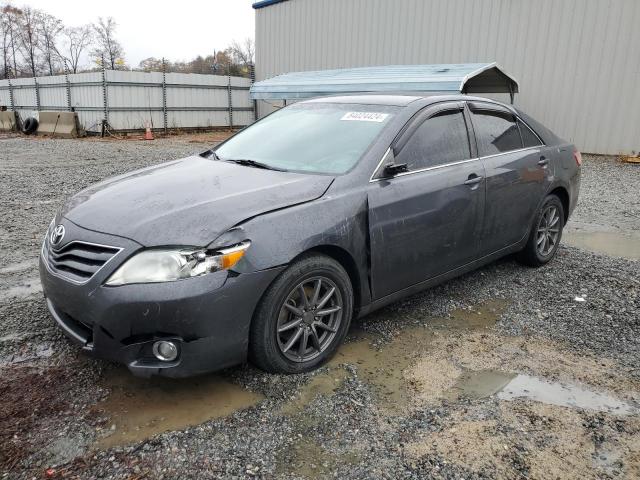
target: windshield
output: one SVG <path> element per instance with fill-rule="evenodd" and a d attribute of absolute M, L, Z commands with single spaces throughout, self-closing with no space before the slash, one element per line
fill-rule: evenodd
<path fill-rule="evenodd" d="M 284 108 L 268 116 L 232 137 L 215 151 L 220 160 L 239 161 L 237 160 L 258 162 L 268 167 L 278 169 L 329 174 L 341 174 L 353 167 L 379 133 L 389 122 L 398 108 L 379 105 L 335 104 L 323 103 L 303 103 Z"/>

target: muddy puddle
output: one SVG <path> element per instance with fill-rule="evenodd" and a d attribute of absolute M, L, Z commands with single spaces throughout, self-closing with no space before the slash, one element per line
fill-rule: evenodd
<path fill-rule="evenodd" d="M 633 259 L 640 259 L 640 237 L 636 236 L 622 234 L 615 232 L 603 232 L 595 231 L 591 232 L 583 231 L 563 231 L 562 242 L 566 244 L 594 252 L 612 256 Z"/>
<path fill-rule="evenodd" d="M 234 412 L 254 405 L 263 399 L 263 396 L 232 383 L 218 376 L 212 375 L 187 379 L 177 379 L 157 378 L 145 379 L 134 377 L 127 369 L 121 368 L 109 373 L 103 384 L 111 390 L 109 397 L 97 407 L 103 409 L 110 419 L 106 428 L 114 431 L 96 442 L 96 447 L 102 449 L 136 442 L 162 432 L 182 429 L 191 426 L 197 425 L 209 420 L 226 416 Z"/>
<path fill-rule="evenodd" d="M 350 335 L 350 340 L 342 346 L 328 365 L 330 369 L 327 373 L 316 375 L 309 383 L 302 387 L 298 397 L 284 406 L 281 413 L 292 415 L 302 410 L 305 405 L 321 394 L 330 394 L 338 389 L 346 376 L 340 365 L 349 364 L 357 367 L 357 373 L 372 389 L 379 407 L 389 414 L 402 413 L 413 398 L 413 391 L 404 374 L 405 370 L 423 353 L 428 349 L 434 335 L 434 331 L 445 329 L 481 329 L 493 326 L 508 304 L 504 300 L 491 300 L 473 308 L 453 310 L 448 317 L 426 319 L 425 326 L 420 326 L 405 328 L 392 340 L 378 348 L 373 345 L 381 340 L 378 335 L 355 328 Z"/>
<path fill-rule="evenodd" d="M 426 318 L 423 325 L 404 328 L 389 343 L 384 343 L 379 335 L 365 331 L 354 326 L 347 341 L 328 364 L 328 371 L 317 374 L 305 385 L 301 387 L 296 398 L 286 403 L 280 410 L 281 414 L 294 419 L 298 437 L 291 446 L 277 452 L 279 473 L 284 474 L 294 471 L 302 478 L 319 478 L 334 472 L 338 465 L 346 466 L 359 463 L 361 453 L 354 449 L 339 454 L 326 450 L 322 443 L 308 433 L 326 422 L 322 416 L 309 414 L 304 408 L 320 396 L 330 396 L 340 389 L 349 375 L 343 365 L 348 364 L 356 367 L 358 376 L 370 389 L 379 412 L 383 416 L 404 415 L 415 401 L 414 387 L 404 373 L 429 350 L 435 336 L 449 329 L 454 336 L 459 331 L 469 331 L 492 327 L 506 307 L 507 301 L 493 300 L 472 308 L 454 310 L 445 318 Z M 355 402 L 355 407 L 362 406 Z"/>
<path fill-rule="evenodd" d="M 280 413 L 288 416 L 297 414 L 303 410 L 306 405 L 320 395 L 331 395 L 340 388 L 347 376 L 346 370 L 339 368 L 332 368 L 327 374 L 319 374 L 312 378 L 307 384 L 303 386 L 296 398 L 288 402 L 281 408 Z"/>
<path fill-rule="evenodd" d="M 178 380 L 162 378 L 143 379 L 132 376 L 128 370 L 120 368 L 109 372 L 103 383 L 112 393 L 97 407 L 105 412 L 110 421 L 105 427 L 109 433 L 96 442 L 96 447 L 101 449 L 133 443 L 163 432 L 181 429 L 226 416 L 260 402 L 264 397 L 215 375 Z M 446 318 L 425 319 L 425 325 L 403 329 L 394 339 L 378 348 L 373 345 L 381 341 L 379 336 L 356 328 L 351 332 L 349 341 L 343 345 L 328 365 L 327 371 L 316 375 L 300 389 L 296 397 L 282 406 L 280 413 L 286 416 L 296 416 L 311 402 L 320 395 L 330 396 L 343 385 L 348 373 L 343 364 L 356 365 L 358 374 L 371 388 L 380 409 L 390 415 L 402 413 L 413 397 L 410 385 L 403 372 L 427 349 L 436 331 L 443 329 L 476 329 L 493 326 L 506 305 L 503 301 L 491 301 L 472 309 L 455 310 Z"/>
<path fill-rule="evenodd" d="M 604 412 L 617 415 L 629 415 L 639 413 L 638 409 L 628 403 L 621 401 L 606 393 L 596 391 L 574 384 L 553 382 L 527 375 L 510 373 L 492 370 L 481 370 L 479 371 L 465 371 L 459 378 L 455 385 L 450 391 L 448 397 L 454 399 L 463 396 L 473 398 L 483 398 L 495 395 L 501 400 L 510 401 L 521 398 L 550 405 Z"/>

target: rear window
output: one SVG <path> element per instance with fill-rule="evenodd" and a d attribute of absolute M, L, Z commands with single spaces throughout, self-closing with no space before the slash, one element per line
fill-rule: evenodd
<path fill-rule="evenodd" d="M 472 113 L 473 119 L 473 123 L 479 150 L 480 156 L 489 156 L 514 150 L 521 149 L 523 144 L 515 119 L 511 114 L 491 111 L 476 111 Z"/>
<path fill-rule="evenodd" d="M 518 118 L 517 122 L 522 138 L 524 147 L 526 148 L 538 146 L 542 145 L 540 140 L 536 134 L 531 130 L 532 129 Z"/>

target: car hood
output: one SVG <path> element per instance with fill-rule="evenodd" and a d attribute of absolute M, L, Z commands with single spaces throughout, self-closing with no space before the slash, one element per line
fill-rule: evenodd
<path fill-rule="evenodd" d="M 332 176 L 304 174 L 266 170 L 194 156 L 139 170 L 103 181 L 80 192 L 69 200 L 62 213 L 65 218 L 86 229 L 129 238 L 145 246 L 175 245 L 206 246 L 225 231 L 247 219 L 270 211 L 313 200 L 323 195 L 333 180 Z"/>

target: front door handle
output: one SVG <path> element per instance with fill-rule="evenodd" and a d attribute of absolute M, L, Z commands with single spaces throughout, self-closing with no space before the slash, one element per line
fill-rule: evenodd
<path fill-rule="evenodd" d="M 548 165 L 549 161 L 545 156 L 541 156 L 538 162 L 537 162 L 539 166 L 540 166 L 544 167 Z"/>
<path fill-rule="evenodd" d="M 470 186 L 475 185 L 479 183 L 483 180 L 484 177 L 473 174 L 469 176 L 468 180 L 467 180 L 463 183 Z"/>

